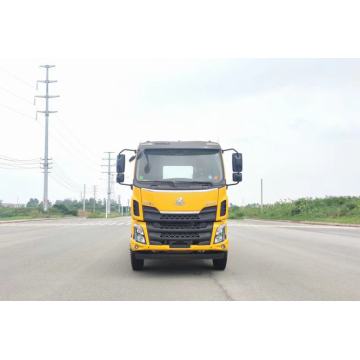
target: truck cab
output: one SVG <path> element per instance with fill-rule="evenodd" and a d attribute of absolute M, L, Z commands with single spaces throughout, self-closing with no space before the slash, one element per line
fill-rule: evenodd
<path fill-rule="evenodd" d="M 185 141 L 175 142 L 148 142 L 140 143 L 137 149 L 123 149 L 117 156 L 117 182 L 122 185 L 130 186 L 132 190 L 131 207 L 131 220 L 130 257 L 133 270 L 143 270 L 145 259 L 181 258 L 211 259 L 215 269 L 222 270 L 226 269 L 229 242 L 227 228 L 228 206 L 227 187 L 238 184 L 242 179 L 242 154 L 233 149 L 222 150 L 219 143 L 199 141 L 193 142 Z M 233 183 L 226 183 L 223 159 L 223 151 L 232 151 Z M 124 183 L 125 157 L 126 152 L 134 153 L 128 161 L 135 161 L 133 177 L 133 181 L 128 184 Z"/>

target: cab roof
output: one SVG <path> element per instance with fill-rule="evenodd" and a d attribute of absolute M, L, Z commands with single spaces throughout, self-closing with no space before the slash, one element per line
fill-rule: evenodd
<path fill-rule="evenodd" d="M 148 149 L 205 149 L 221 149 L 220 144 L 210 141 L 148 141 L 146 142 L 140 143 L 138 148 L 139 150 Z"/>

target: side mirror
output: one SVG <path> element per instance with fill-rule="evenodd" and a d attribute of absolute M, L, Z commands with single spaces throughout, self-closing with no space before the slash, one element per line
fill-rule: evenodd
<path fill-rule="evenodd" d="M 233 173 L 233 181 L 237 183 L 242 181 L 242 173 Z"/>
<path fill-rule="evenodd" d="M 117 159 L 117 164 L 116 169 L 117 167 L 117 171 L 118 175 L 120 173 L 124 173 L 125 171 L 125 155 L 123 154 L 118 154 Z"/>
<path fill-rule="evenodd" d="M 116 180 L 119 184 L 124 182 L 124 173 L 118 173 L 117 176 Z"/>
<path fill-rule="evenodd" d="M 242 154 L 240 153 L 236 153 L 232 154 L 232 168 L 234 173 L 241 173 L 242 171 L 243 165 L 242 158 Z"/>

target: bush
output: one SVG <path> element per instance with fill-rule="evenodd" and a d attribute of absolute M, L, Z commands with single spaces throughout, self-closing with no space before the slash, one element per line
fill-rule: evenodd
<path fill-rule="evenodd" d="M 48 212 L 46 213 L 39 207 L 10 208 L 0 207 L 0 219 L 11 218 L 17 219 L 26 218 L 40 218 L 56 216 L 65 216 L 63 215 L 77 216 L 77 210 L 70 209 L 63 205 L 55 204 L 54 206 L 50 207 Z"/>
<path fill-rule="evenodd" d="M 352 222 L 360 223 L 360 197 L 328 197 L 324 198 L 301 198 L 294 201 L 286 202 L 276 202 L 275 204 L 265 205 L 264 204 L 262 212 L 258 204 L 251 204 L 243 207 L 233 206 L 230 207 L 230 218 L 241 218 L 245 217 L 250 218 L 275 219 L 302 220 L 324 220 L 347 221 L 347 219 Z"/>
<path fill-rule="evenodd" d="M 42 212 L 38 209 L 30 208 L 7 208 L 3 207 L 1 208 L 0 209 L 0 218 L 35 218 L 40 216 Z"/>
<path fill-rule="evenodd" d="M 54 211 L 64 215 L 68 215 L 77 216 L 77 210 L 73 209 L 69 209 L 65 204 L 55 204 L 50 210 L 50 212 L 54 212 Z"/>

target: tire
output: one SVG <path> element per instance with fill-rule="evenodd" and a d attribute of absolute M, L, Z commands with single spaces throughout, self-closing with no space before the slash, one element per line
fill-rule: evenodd
<path fill-rule="evenodd" d="M 215 270 L 217 270 L 221 271 L 225 270 L 227 263 L 227 257 L 228 255 L 226 251 L 222 259 L 213 259 L 213 266 Z"/>
<path fill-rule="evenodd" d="M 131 265 L 133 270 L 135 271 L 139 271 L 143 270 L 144 266 L 144 259 L 136 259 L 135 255 L 133 251 L 130 251 Z"/>

